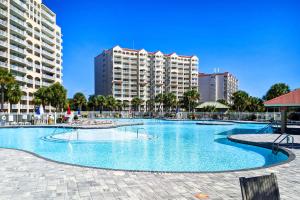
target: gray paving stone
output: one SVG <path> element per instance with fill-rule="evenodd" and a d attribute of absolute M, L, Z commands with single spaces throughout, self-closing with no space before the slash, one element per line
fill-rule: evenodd
<path fill-rule="evenodd" d="M 299 199 L 300 193 L 300 149 L 293 149 L 292 151 L 296 156 L 295 160 L 286 164 L 264 169 L 234 172 L 216 173 L 195 173 L 191 174 L 185 173 L 154 173 L 113 171 L 78 167 L 51 162 L 20 151 L 4 149 L 0 149 L 0 158 L 1 162 L 0 173 L 0 200 L 15 199 L 27 200 L 28 199 L 91 199 L 95 200 L 99 199 L 140 200 L 176 199 L 177 200 L 195 200 L 194 195 L 198 193 L 208 194 L 210 200 L 229 199 L 241 199 L 239 182 L 238 178 L 242 176 L 255 176 L 272 173 L 276 173 L 282 199 Z M 265 136 L 239 135 L 238 139 L 260 142 L 266 140 L 272 140 L 271 136 Z M 300 141 L 300 137 L 295 139 Z"/>

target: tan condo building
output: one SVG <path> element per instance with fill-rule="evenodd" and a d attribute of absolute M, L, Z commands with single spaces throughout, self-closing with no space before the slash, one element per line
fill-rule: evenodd
<path fill-rule="evenodd" d="M 154 99 L 156 95 L 168 92 L 173 92 L 180 100 L 185 92 L 192 89 L 198 90 L 198 58 L 195 56 L 182 56 L 175 53 L 169 54 L 164 54 L 160 51 L 154 52 L 148 52 L 144 49 L 140 50 L 128 49 L 117 46 L 115 47 L 104 51 L 95 58 L 95 95 L 113 95 L 116 99 L 127 102 L 128 106 L 134 97 L 140 97 L 144 102 L 140 109 L 145 111 L 147 100 Z"/>
<path fill-rule="evenodd" d="M 39 0 L 0 0 L 0 67 L 7 69 L 16 77 L 16 80 L 20 83 L 23 94 L 20 104 L 16 105 L 12 105 L 12 112 L 34 112 L 33 99 L 33 93 L 39 88 L 43 86 L 49 86 L 56 82 L 62 82 L 62 36 L 60 27 L 57 26 L 56 21 L 56 15 Z M 10 112 L 10 106 L 6 104 L 4 107 L 6 111 Z"/>
<path fill-rule="evenodd" d="M 216 101 L 222 99 L 226 101 L 230 104 L 232 103 L 231 96 L 232 98 L 232 94 L 238 91 L 238 82 L 237 78 L 233 75 L 227 72 L 223 73 L 217 73 L 209 74 L 199 73 L 198 79 L 199 83 L 199 87 L 200 99 L 201 102 L 214 101 Z"/>

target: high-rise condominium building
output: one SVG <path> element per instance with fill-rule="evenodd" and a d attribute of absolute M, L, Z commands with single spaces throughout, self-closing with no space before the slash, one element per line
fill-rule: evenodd
<path fill-rule="evenodd" d="M 229 103 L 231 104 L 232 102 L 231 98 L 233 93 L 237 91 L 238 89 L 238 81 L 236 77 L 235 77 L 231 74 L 227 72 L 223 73 L 217 73 L 209 74 L 199 73 L 198 79 L 199 83 L 199 87 L 200 99 L 201 102 L 212 101 L 216 101 L 221 99 L 225 100 Z"/>
<path fill-rule="evenodd" d="M 144 102 L 140 110 L 145 110 L 147 100 L 154 99 L 156 95 L 163 93 L 171 92 L 175 94 L 178 99 L 182 98 L 184 93 L 185 92 L 192 89 L 198 90 L 198 58 L 195 56 L 180 56 L 175 53 L 169 54 L 164 54 L 160 51 L 154 52 L 147 52 L 145 49 L 139 50 L 128 49 L 117 46 L 111 49 L 106 50 L 95 58 L 95 94 L 100 95 L 113 95 L 116 99 L 127 102 L 129 106 L 132 98 L 137 97 L 141 98 Z"/>
<path fill-rule="evenodd" d="M 39 0 L 0 0 L 0 67 L 8 70 L 14 75 L 21 86 L 23 94 L 20 104 L 16 105 L 12 105 L 12 112 L 32 112 L 34 108 L 32 100 L 33 100 L 33 93 L 42 86 L 49 86 L 56 82 L 62 82 L 62 39 L 61 30 L 56 23 L 56 15 Z M 10 111 L 10 106 L 5 104 L 5 111 Z"/>

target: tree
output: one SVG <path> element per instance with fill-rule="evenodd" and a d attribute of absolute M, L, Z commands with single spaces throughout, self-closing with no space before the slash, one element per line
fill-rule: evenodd
<path fill-rule="evenodd" d="M 227 105 L 229 105 L 227 101 L 224 99 L 220 99 L 216 101 L 220 103 L 221 103 L 221 104 L 229 106 Z"/>
<path fill-rule="evenodd" d="M 139 111 L 140 110 L 140 106 L 143 102 L 143 100 L 138 97 L 134 97 L 131 101 L 131 105 L 132 105 L 135 111 Z"/>
<path fill-rule="evenodd" d="M 0 83 L 1 99 L 1 109 L 2 113 L 4 110 L 5 94 L 7 91 L 9 85 L 17 83 L 16 82 L 16 81 L 13 75 L 8 71 L 4 69 L 0 68 Z"/>
<path fill-rule="evenodd" d="M 116 99 L 112 96 L 107 96 L 106 99 L 105 103 L 105 107 L 106 107 L 111 111 L 112 111 L 116 108 L 117 104 L 117 103 Z"/>
<path fill-rule="evenodd" d="M 74 103 L 77 108 L 77 109 L 82 110 L 82 106 L 86 105 L 87 101 L 85 95 L 83 93 L 79 92 L 77 92 L 73 97 Z"/>
<path fill-rule="evenodd" d="M 164 97 L 163 93 L 159 93 L 161 94 L 156 95 L 155 99 L 155 103 L 158 103 L 159 105 L 159 109 L 158 109 L 160 113 L 161 109 L 161 105 L 162 105 L 164 101 Z"/>
<path fill-rule="evenodd" d="M 264 112 L 265 110 L 264 103 L 263 105 L 263 100 L 259 98 L 250 96 L 248 102 L 248 106 L 247 110 L 251 112 Z"/>
<path fill-rule="evenodd" d="M 65 107 L 67 96 L 67 91 L 59 82 L 55 83 L 48 88 L 48 90 L 50 93 L 50 95 L 48 96 L 51 106 L 55 107 L 56 111 L 61 110 Z"/>
<path fill-rule="evenodd" d="M 150 99 L 146 101 L 146 111 L 153 111 L 153 109 L 155 106 L 155 100 L 154 99 Z"/>
<path fill-rule="evenodd" d="M 116 107 L 117 111 L 122 111 L 123 107 L 123 104 L 121 100 L 117 100 L 116 103 Z"/>
<path fill-rule="evenodd" d="M 22 95 L 22 91 L 17 83 L 13 83 L 15 84 L 11 84 L 8 86 L 7 95 L 8 100 L 10 103 L 11 108 L 10 108 L 12 111 L 12 104 L 18 104 L 21 100 Z"/>
<path fill-rule="evenodd" d="M 204 112 L 216 112 L 217 110 L 218 109 L 214 106 L 206 106 L 201 110 Z"/>
<path fill-rule="evenodd" d="M 42 87 L 38 89 L 34 94 L 34 100 L 33 100 L 35 105 L 40 105 L 41 103 L 44 108 L 47 104 L 49 104 L 54 95 L 53 95 L 52 91 L 50 91 L 49 87 Z"/>
<path fill-rule="evenodd" d="M 284 83 L 279 83 L 272 85 L 270 89 L 268 90 L 266 94 L 263 98 L 265 100 L 270 100 L 277 97 L 287 93 L 290 92 L 290 89 L 288 85 Z"/>
<path fill-rule="evenodd" d="M 96 110 L 94 109 L 98 107 L 98 97 L 95 95 L 90 95 L 88 99 L 88 105 L 90 109 L 91 107 L 94 112 Z"/>
<path fill-rule="evenodd" d="M 170 111 L 171 108 L 176 106 L 177 104 L 177 98 L 175 94 L 173 93 L 167 93 L 165 94 L 164 95 L 164 101 L 163 101 L 165 109 L 166 110 Z"/>
<path fill-rule="evenodd" d="M 194 90 L 190 90 L 186 92 L 185 92 L 183 96 L 183 104 L 186 109 L 187 107 L 190 113 L 191 110 L 195 111 L 194 110 L 196 107 L 198 103 L 198 101 L 200 98 L 200 93 L 199 95 L 198 91 Z"/>
<path fill-rule="evenodd" d="M 106 104 L 106 97 L 101 95 L 97 96 L 98 107 L 99 105 L 100 109 L 99 108 L 101 115 L 103 110 L 103 109 Z"/>
<path fill-rule="evenodd" d="M 247 92 L 239 90 L 241 91 L 236 91 L 238 92 L 233 93 L 232 98 L 233 104 L 232 108 L 237 111 L 239 112 L 243 112 L 246 111 L 247 108 L 249 104 L 249 96 Z"/>

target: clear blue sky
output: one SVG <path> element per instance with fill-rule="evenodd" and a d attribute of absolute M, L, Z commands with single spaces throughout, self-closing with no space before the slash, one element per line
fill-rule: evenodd
<path fill-rule="evenodd" d="M 133 46 L 138 49 L 144 48 L 149 51 L 160 50 L 165 53 L 177 52 L 179 54 L 196 54 L 200 59 L 199 71 L 208 73 L 213 72 L 213 68 L 219 67 L 221 71 L 228 71 L 237 76 L 240 82 L 240 89 L 247 91 L 251 95 L 261 97 L 271 85 L 277 82 L 286 82 L 292 89 L 300 87 L 300 0 L 225 0 L 197 0 L 171 1 L 157 0 L 145 1 L 107 0 L 44 0 L 45 4 L 57 13 L 58 24 L 62 27 L 63 36 L 63 61 L 64 84 L 68 91 L 70 97 L 79 90 L 87 95 L 94 93 L 93 58 L 104 50 L 117 45 L 129 48 Z"/>

